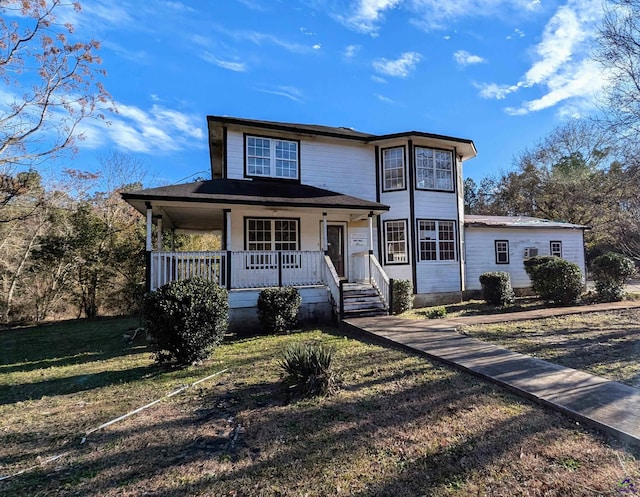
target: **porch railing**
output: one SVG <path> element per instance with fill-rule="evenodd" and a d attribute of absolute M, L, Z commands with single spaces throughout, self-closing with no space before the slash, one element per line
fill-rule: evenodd
<path fill-rule="evenodd" d="M 298 286 L 324 284 L 323 253 L 319 251 L 218 251 L 214 252 L 150 252 L 150 289 L 153 290 L 171 281 L 200 277 L 217 283 L 230 289 L 257 288 L 275 286 Z"/>
<path fill-rule="evenodd" d="M 383 299 L 390 313 L 392 312 L 391 305 L 392 307 L 392 282 L 388 277 L 384 271 L 376 257 L 372 253 L 369 256 L 369 270 L 371 283 L 377 290 Z"/>
<path fill-rule="evenodd" d="M 343 308 L 342 295 L 340 289 L 340 279 L 333 263 L 328 255 L 324 255 L 323 275 L 323 279 L 329 290 L 331 298 L 331 303 L 334 309 L 340 317 L 342 314 L 342 306 Z"/>

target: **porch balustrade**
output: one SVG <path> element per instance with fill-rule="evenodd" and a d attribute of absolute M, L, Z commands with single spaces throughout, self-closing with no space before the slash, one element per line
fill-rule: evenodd
<path fill-rule="evenodd" d="M 323 270 L 324 256 L 321 251 L 218 251 L 214 252 L 150 252 L 150 285 L 153 290 L 171 281 L 200 277 L 231 289 L 242 289 L 278 286 L 300 286 L 324 284 L 324 274 Z"/>

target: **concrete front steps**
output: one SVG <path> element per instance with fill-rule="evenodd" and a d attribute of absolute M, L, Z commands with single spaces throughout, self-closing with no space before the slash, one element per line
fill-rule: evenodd
<path fill-rule="evenodd" d="M 343 283 L 343 310 L 345 319 L 359 317 L 369 317 L 387 315 L 388 311 L 387 307 L 376 289 L 371 284 Z"/>

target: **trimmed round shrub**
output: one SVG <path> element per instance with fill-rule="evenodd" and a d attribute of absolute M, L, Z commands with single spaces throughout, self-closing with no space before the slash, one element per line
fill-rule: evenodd
<path fill-rule="evenodd" d="M 265 333 L 279 333 L 288 332 L 296 327 L 297 321 L 297 316 L 302 300 L 300 295 L 297 289 L 293 287 L 274 287 L 262 290 L 259 295 L 257 305 L 257 314 L 262 328 Z"/>
<path fill-rule="evenodd" d="M 579 299 L 582 293 L 584 285 L 582 279 L 582 272 L 577 264 L 555 256 L 539 256 L 525 261 L 525 269 L 531 279 L 533 291 L 539 295 L 541 299 L 546 302 L 564 305 L 570 305 L 576 303 Z"/>
<path fill-rule="evenodd" d="M 411 281 L 402 279 L 394 279 L 392 288 L 393 296 L 392 301 L 393 303 L 392 314 L 400 314 L 412 308 L 413 304 L 413 287 Z"/>
<path fill-rule="evenodd" d="M 187 279 L 189 280 L 171 282 L 146 295 L 143 302 L 142 314 L 150 345 L 154 351 L 158 362 L 175 362 L 181 365 L 187 365 L 199 360 L 205 359 L 222 340 L 228 325 L 228 291 L 214 283 L 200 278 Z"/>
<path fill-rule="evenodd" d="M 515 298 L 514 292 L 511 285 L 510 276 L 509 272 L 487 272 L 480 275 L 479 279 L 482 287 L 482 298 L 489 304 L 498 307 L 504 307 L 513 305 Z"/>
<path fill-rule="evenodd" d="M 602 300 L 610 302 L 623 300 L 625 294 L 624 289 L 624 285 L 629 278 L 635 274 L 635 265 L 631 259 L 623 255 L 611 252 L 609 252 L 594 259 L 592 263 L 592 273 L 595 283 L 597 293 Z"/>
<path fill-rule="evenodd" d="M 327 348 L 319 344 L 306 344 L 298 342 L 290 345 L 286 350 L 280 364 L 285 373 L 284 384 L 290 398 L 299 397 L 306 398 L 321 395 L 326 395 L 332 391 L 334 382 L 333 374 L 331 368 L 334 353 L 333 349 Z"/>

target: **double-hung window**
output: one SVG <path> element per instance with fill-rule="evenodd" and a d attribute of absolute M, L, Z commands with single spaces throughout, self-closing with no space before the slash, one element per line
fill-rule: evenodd
<path fill-rule="evenodd" d="M 268 177 L 286 179 L 298 179 L 299 175 L 299 143 L 296 141 L 291 141 L 272 138 L 268 138 L 252 136 L 246 136 L 246 172 L 248 176 Z"/>
<path fill-rule="evenodd" d="M 298 219 L 260 219 L 248 218 L 246 224 L 246 229 L 247 249 L 251 251 L 269 251 L 292 250 L 298 250 Z"/>
<path fill-rule="evenodd" d="M 551 241 L 550 244 L 550 255 L 553 256 L 562 257 L 562 242 L 560 241 Z"/>
<path fill-rule="evenodd" d="M 456 225 L 455 221 L 430 220 L 418 220 L 418 261 L 456 261 Z"/>
<path fill-rule="evenodd" d="M 408 263 L 407 240 L 407 224 L 405 220 L 384 221 L 386 249 L 386 264 L 393 264 Z"/>
<path fill-rule="evenodd" d="M 451 151 L 442 150 L 419 147 L 415 147 L 415 154 L 416 184 L 418 189 L 449 191 L 454 191 L 454 177 L 453 156 Z"/>
<path fill-rule="evenodd" d="M 383 163 L 384 191 L 397 190 L 401 190 L 405 188 L 405 177 L 404 154 L 404 147 L 397 147 L 395 148 L 387 149 L 383 150 Z"/>
<path fill-rule="evenodd" d="M 509 244 L 508 240 L 495 240 L 495 258 L 496 264 L 509 264 Z"/>

